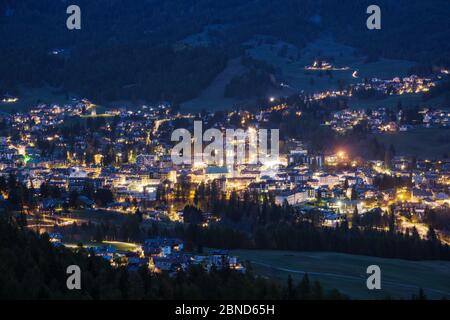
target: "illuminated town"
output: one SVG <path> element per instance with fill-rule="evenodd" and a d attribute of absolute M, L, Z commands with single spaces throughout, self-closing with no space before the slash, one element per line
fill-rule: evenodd
<path fill-rule="evenodd" d="M 450 81 L 450 56 L 448 18 L 450 4 L 445 1 L 398 0 L 394 6 L 391 2 L 282 0 L 260 1 L 91 1 L 7 0 L 0 3 L 0 263 L 0 299 L 61 300 L 154 300 L 166 305 L 171 300 L 205 301 L 234 300 L 264 301 L 299 300 L 446 300 L 450 299 Z M 181 304 L 169 312 L 180 318 L 198 306 Z M 229 305 L 236 316 L 243 310 Z"/>
<path fill-rule="evenodd" d="M 115 108 L 99 113 L 96 106 L 85 98 L 68 105 L 39 105 L 28 112 L 1 116 L 2 123 L 8 127 L 10 135 L 0 137 L 0 163 L 3 186 L 12 177 L 36 193 L 36 203 L 22 208 L 29 221 L 28 227 L 40 232 L 51 232 L 53 242 L 58 245 L 65 243 L 67 231 L 75 225 L 82 225 L 97 220 L 88 213 L 112 212 L 118 215 L 140 215 L 142 224 L 160 222 L 184 223 L 183 206 L 196 204 L 199 190 L 207 185 L 214 185 L 219 193 L 228 198 L 236 191 L 270 196 L 277 206 L 290 205 L 299 219 L 305 219 L 313 212 L 323 227 L 335 227 L 347 220 L 350 226 L 369 216 L 379 220 L 380 228 L 389 228 L 385 217 L 392 216 L 400 232 L 410 232 L 414 228 L 424 240 L 429 236 L 428 211 L 448 211 L 450 203 L 450 161 L 389 155 L 382 160 L 363 159 L 356 154 L 351 154 L 344 146 L 328 153 L 317 152 L 302 141 L 291 139 L 285 141 L 277 162 L 270 168 L 254 163 L 249 154 L 244 162 L 233 167 L 224 166 L 223 162 L 214 164 L 174 165 L 170 155 L 172 142 L 168 140 L 169 134 L 178 121 L 200 120 L 210 124 L 215 115 L 211 113 L 203 114 L 201 118 L 190 114 L 173 113 L 169 105 L 148 106 L 144 105 L 137 109 Z M 193 263 L 205 264 L 205 268 L 218 264 L 223 253 L 201 256 L 182 252 L 183 240 L 156 238 L 141 244 L 131 243 L 132 252 L 116 250 L 112 245 L 95 246 L 95 254 L 105 257 L 114 266 L 143 264 L 155 272 Z M 325 124 L 341 135 L 364 123 L 370 132 L 389 132 L 393 134 L 417 128 L 448 127 L 450 119 L 450 113 L 439 110 L 419 110 L 423 120 L 412 125 L 404 124 L 402 109 L 396 113 L 380 108 L 369 111 L 345 109 L 332 114 Z M 265 111 L 254 113 L 248 111 L 230 112 L 213 125 L 224 130 L 237 118 L 237 126 L 244 129 L 262 127 L 276 111 L 302 118 L 302 112 L 284 103 L 274 104 Z M 220 223 L 221 217 L 213 212 L 203 212 L 200 222 L 203 227 Z M 226 256 L 232 268 L 245 269 L 234 257 Z M 449 243 L 449 235 L 436 229 L 440 242 Z M 12 196 L 3 188 L 2 199 L 7 200 Z M 69 237 L 68 246 L 77 241 L 77 237 Z M 411 77 L 417 84 L 427 82 Z M 95 237 L 91 235 L 82 239 L 91 241 Z M 403 86 L 395 91 L 400 94 L 404 91 Z M 79 215 L 80 210 L 89 214 Z"/>

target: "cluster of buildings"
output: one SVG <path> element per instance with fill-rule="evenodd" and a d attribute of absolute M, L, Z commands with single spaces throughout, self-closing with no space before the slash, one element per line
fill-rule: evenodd
<path fill-rule="evenodd" d="M 330 98 L 351 97 L 360 94 L 364 95 L 365 92 L 371 92 L 378 96 L 385 96 L 427 93 L 443 78 L 441 76 L 430 78 L 422 78 L 412 74 L 411 76 L 402 78 L 397 77 L 395 78 L 386 80 L 377 78 L 366 79 L 362 82 L 353 83 L 345 87 L 338 90 L 328 90 L 315 93 L 314 94 L 305 96 L 305 101 L 318 101 Z M 327 62 L 320 63 L 316 61 L 313 65 L 305 67 L 306 70 L 322 70 L 326 71 L 347 70 L 347 67 L 341 68 L 336 68 Z M 354 71 L 352 75 L 353 78 L 359 78 L 358 71 Z"/>
<path fill-rule="evenodd" d="M 439 109 L 435 110 L 428 109 L 424 109 L 422 112 L 423 116 L 423 122 L 426 127 L 450 127 L 450 111 L 443 110 Z"/>
<path fill-rule="evenodd" d="M 336 67 L 334 66 L 330 63 L 326 61 L 314 61 L 312 65 L 306 66 L 305 65 L 305 70 L 320 71 L 342 71 L 347 70 L 350 68 L 348 67 Z"/>
<path fill-rule="evenodd" d="M 388 95 L 398 95 L 418 93 L 422 93 L 430 91 L 430 89 L 436 85 L 436 83 L 433 79 L 429 78 L 423 78 L 416 75 L 411 75 L 411 76 L 402 78 L 398 77 L 392 78 L 394 79 L 385 80 L 377 78 L 373 78 L 365 82 L 352 85 L 352 91 L 374 90 L 382 93 Z"/>
<path fill-rule="evenodd" d="M 347 89 L 343 89 L 341 90 L 329 90 L 316 93 L 313 94 L 309 96 L 304 100 L 309 101 L 318 101 L 323 100 L 328 98 L 349 97 L 353 96 L 351 90 Z"/>
<path fill-rule="evenodd" d="M 382 161 L 371 161 L 353 160 L 342 151 L 333 155 L 319 156 L 310 156 L 315 159 L 322 158 L 312 167 L 311 160 L 305 151 L 301 157 L 295 150 L 296 157 L 290 157 L 291 165 L 280 173 L 279 179 L 290 183 L 283 183 L 273 184 L 271 188 L 265 185 L 265 190 L 273 190 L 276 202 L 280 205 L 287 203 L 302 212 L 313 210 L 323 212 L 323 225 L 332 226 L 339 222 L 345 217 L 350 217 L 355 214 L 361 215 L 374 210 L 381 210 L 386 213 L 393 208 L 395 214 L 411 217 L 416 221 L 422 221 L 426 209 L 439 209 L 448 210 L 450 203 L 450 161 L 415 160 L 411 158 L 399 156 L 392 159 L 389 167 Z M 401 178 L 408 182 L 405 187 L 397 187 L 390 185 L 382 186 L 382 176 Z"/>
<path fill-rule="evenodd" d="M 368 128 L 372 133 L 389 132 L 408 131 L 415 128 L 422 127 L 430 128 L 433 127 L 441 127 L 445 128 L 450 126 L 450 111 L 440 110 L 442 109 L 434 110 L 424 108 L 418 112 L 419 115 L 418 120 L 413 123 L 405 123 L 405 115 L 403 110 L 394 111 L 384 108 L 379 108 L 370 110 L 360 109 L 347 109 L 335 112 L 332 119 L 324 124 L 329 126 L 335 131 L 343 133 L 352 129 L 356 126 L 365 122 Z"/>
<path fill-rule="evenodd" d="M 153 238 L 144 240 L 143 244 L 114 242 L 107 242 L 97 245 L 88 245 L 87 249 L 94 255 L 101 257 L 110 263 L 114 267 L 126 267 L 131 271 L 136 271 L 142 268 L 147 268 L 152 272 L 157 273 L 166 272 L 170 274 L 174 274 L 180 271 L 185 271 L 191 266 L 201 266 L 204 270 L 208 272 L 213 269 L 219 270 L 225 268 L 227 268 L 241 272 L 245 272 L 246 269 L 237 257 L 230 255 L 227 250 L 214 250 L 205 254 L 188 253 L 184 252 L 184 244 L 182 240 L 174 238 Z M 56 247 L 65 246 L 72 248 L 80 248 L 76 246 L 64 244 L 63 237 L 60 233 L 49 233 L 50 242 Z"/>
<path fill-rule="evenodd" d="M 16 103 L 19 99 L 18 97 L 10 95 L 11 94 L 6 94 L 0 97 L 0 103 L 9 104 Z"/>
<path fill-rule="evenodd" d="M 104 209 L 123 213 L 140 211 L 145 218 L 158 220 L 162 217 L 175 221 L 183 221 L 182 215 L 167 209 L 157 210 L 151 205 L 164 189 L 165 200 L 194 201 L 196 187 L 215 181 L 218 191 L 229 195 L 232 191 L 272 194 L 277 204 L 288 203 L 302 212 L 314 209 L 323 212 L 325 225 L 335 225 L 344 215 L 362 214 L 377 208 L 385 209 L 393 204 L 406 202 L 417 204 L 417 212 L 423 207 L 449 206 L 450 165 L 448 161 L 426 161 L 397 157 L 388 163 L 353 158 L 343 150 L 330 154 L 319 154 L 300 141 L 290 140 L 283 141 L 283 149 L 274 163 L 255 163 L 252 158 L 259 154 L 251 154 L 245 145 L 246 159 L 233 165 L 222 163 L 173 164 L 170 154 L 172 146 L 171 133 L 180 126 L 192 131 L 192 115 L 174 114 L 165 104 L 155 107 L 144 106 L 132 110 L 123 108 L 97 113 L 97 107 L 85 99 L 66 106 L 39 106 L 26 113 L 2 115 L 0 120 L 8 125 L 10 135 L 0 137 L 0 176 L 14 174 L 19 181 L 36 190 L 44 183 L 60 189 L 62 193 L 58 199 L 42 198 L 37 210 L 51 215 L 76 193 L 81 206 Z M 396 126 L 402 131 L 402 111 L 393 112 L 380 108 L 369 112 L 362 110 L 345 110 L 336 112 L 328 124 L 338 131 L 345 131 L 365 120 L 372 131 L 377 132 Z M 281 104 L 255 114 L 245 111 L 227 113 L 221 119 L 212 114 L 203 115 L 201 120 L 205 128 L 211 125 L 224 130 L 235 123 L 255 130 L 270 120 L 270 113 L 274 111 L 290 112 L 288 104 Z M 381 189 L 376 180 L 385 175 L 409 179 L 413 186 L 407 190 Z M 426 125 L 448 124 L 449 112 L 424 110 L 423 121 Z M 105 203 L 100 203 L 84 192 L 87 186 L 95 190 L 103 189 L 110 190 L 113 196 Z M 412 77 L 396 83 L 427 83 Z M 160 257 L 167 262 L 176 256 Z M 205 223 L 214 222 L 211 216 Z M 157 268 L 159 257 L 153 263 Z M 301 117 L 300 110 L 294 116 Z"/>
<path fill-rule="evenodd" d="M 95 105 L 86 100 L 78 100 L 65 106 L 54 105 L 40 105 L 26 113 L 0 114 L 0 121 L 7 134 L 0 137 L 0 175 L 6 178 L 11 174 L 15 175 L 19 181 L 30 187 L 38 188 L 44 183 L 52 187 L 57 187 L 67 192 L 66 197 L 73 191 L 80 193 L 88 184 L 96 189 L 105 188 L 114 191 L 116 203 L 111 203 L 111 208 L 128 199 L 146 200 L 150 201 L 155 200 L 157 187 L 164 181 L 174 181 L 174 172 L 171 166 L 170 156 L 166 156 L 168 145 L 149 140 L 154 128 L 164 121 L 167 108 L 164 104 L 154 108 L 145 106 L 134 113 L 125 109 L 113 109 L 97 114 Z M 147 153 L 152 147 L 152 155 Z M 89 205 L 92 201 L 82 201 Z"/>

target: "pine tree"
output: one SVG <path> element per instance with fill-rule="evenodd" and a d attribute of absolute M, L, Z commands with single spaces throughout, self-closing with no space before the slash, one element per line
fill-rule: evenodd
<path fill-rule="evenodd" d="M 308 299 L 310 295 L 311 291 L 309 278 L 307 273 L 305 273 L 305 274 L 300 282 L 298 286 L 297 293 L 298 291 L 298 298 L 301 299 Z"/>
<path fill-rule="evenodd" d="M 293 284 L 293 280 L 291 275 L 288 275 L 287 282 L 287 291 L 286 298 L 289 300 L 295 299 L 295 292 Z"/>
<path fill-rule="evenodd" d="M 316 300 L 320 300 L 323 299 L 323 289 L 320 283 L 321 282 L 315 281 L 314 282 L 312 289 L 312 298 Z"/>
<path fill-rule="evenodd" d="M 420 288 L 418 294 L 412 296 L 412 300 L 427 300 L 427 298 L 424 292 L 423 288 Z"/>

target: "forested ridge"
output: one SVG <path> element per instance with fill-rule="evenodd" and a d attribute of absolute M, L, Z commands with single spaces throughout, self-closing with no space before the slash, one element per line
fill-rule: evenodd
<path fill-rule="evenodd" d="M 330 33 L 340 42 L 353 46 L 371 58 L 386 57 L 417 61 L 422 72 L 429 72 L 436 68 L 449 65 L 450 45 L 448 40 L 450 2 L 444 0 L 424 1 L 420 0 L 378 1 L 383 13 L 383 28 L 378 31 L 370 31 L 364 26 L 367 18 L 366 9 L 371 1 L 336 0 L 330 1 L 304 0 L 236 1 L 195 0 L 177 1 L 141 0 L 131 1 L 120 0 L 76 1 L 82 9 L 82 30 L 69 32 L 65 26 L 67 2 L 52 0 L 7 0 L 0 2 L 0 91 L 14 93 L 21 86 L 37 87 L 47 85 L 58 88 L 63 92 L 73 92 L 101 102 L 123 99 L 134 100 L 169 100 L 175 103 L 188 100 L 200 93 L 225 66 L 227 59 L 243 55 L 243 44 L 257 35 L 267 35 L 293 44 L 300 48 L 325 33 Z M 211 44 L 200 48 L 184 43 L 183 38 L 206 32 Z M 229 88 L 229 95 L 240 95 L 237 82 Z M 59 55 L 48 54 L 55 50 L 63 49 Z M 240 80 L 244 84 L 249 80 L 244 78 Z"/>

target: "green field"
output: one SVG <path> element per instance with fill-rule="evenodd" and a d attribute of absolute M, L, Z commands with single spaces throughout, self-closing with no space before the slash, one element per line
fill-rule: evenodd
<path fill-rule="evenodd" d="M 230 109 L 237 100 L 230 98 L 225 98 L 224 96 L 225 88 L 235 75 L 240 75 L 245 71 L 245 67 L 240 63 L 240 59 L 234 59 L 229 61 L 227 67 L 218 75 L 216 77 L 208 87 L 204 89 L 198 97 L 182 104 L 181 107 L 182 111 L 198 112 L 203 109 L 208 110 L 223 110 Z"/>
<path fill-rule="evenodd" d="M 388 295 L 395 298 L 409 299 L 413 294 L 417 294 L 419 288 L 423 288 L 427 297 L 433 299 L 450 298 L 450 262 L 436 261 L 422 261 L 418 262 L 393 259 L 386 259 L 373 257 L 324 252 L 301 252 L 279 251 L 247 250 L 235 250 L 230 252 L 245 261 L 250 261 L 254 270 L 258 274 L 284 282 L 290 274 L 294 280 L 300 280 L 306 271 L 312 280 L 318 280 L 327 288 L 336 288 L 353 299 L 382 299 Z M 381 290 L 368 290 L 366 286 L 367 275 L 366 270 L 369 265 L 378 265 L 381 269 Z"/>
<path fill-rule="evenodd" d="M 301 50 L 294 45 L 277 40 L 267 41 L 267 37 L 261 36 L 247 42 L 247 54 L 258 60 L 264 61 L 274 66 L 278 74 L 278 80 L 288 85 L 280 89 L 273 89 L 272 92 L 267 92 L 267 96 L 288 96 L 302 91 L 310 93 L 339 88 L 339 80 L 347 84 L 361 82 L 364 77 L 369 78 L 376 77 L 384 79 L 391 79 L 395 77 L 408 75 L 408 69 L 415 64 L 410 61 L 382 59 L 375 62 L 365 63 L 365 57 L 356 55 L 354 48 L 337 43 L 329 38 L 318 39 Z M 198 97 L 182 104 L 182 111 L 199 111 L 203 109 L 212 110 L 228 109 L 232 108 L 233 104 L 242 102 L 235 99 L 224 99 L 225 88 L 234 76 L 241 74 L 245 69 L 240 63 L 240 58 L 230 60 L 228 65 Z M 348 70 L 339 70 L 331 71 L 332 78 L 328 77 L 323 71 L 306 71 L 304 67 L 311 64 L 319 57 L 325 60 L 333 59 L 332 63 L 336 67 L 348 67 Z M 383 105 L 398 105 L 393 101 L 388 100 L 375 102 Z M 280 48 L 287 46 L 287 53 L 283 56 L 279 56 Z M 374 101 L 362 101 L 354 104 L 368 104 L 373 107 Z M 352 77 L 352 73 L 357 70 L 359 74 L 359 78 Z"/>
<path fill-rule="evenodd" d="M 75 102 L 71 100 L 72 95 L 70 94 L 67 96 L 60 91 L 56 89 L 48 87 L 42 87 L 40 88 L 21 88 L 18 96 L 19 100 L 14 103 L 4 103 L 0 102 L 0 111 L 10 113 L 27 111 L 32 108 L 40 104 L 45 104 L 49 105 L 58 104 L 56 105 L 72 104 Z M 107 109 L 103 106 L 96 105 L 96 109 L 98 116 Z"/>
<path fill-rule="evenodd" d="M 280 70 L 284 81 L 295 91 L 316 92 L 329 89 L 334 89 L 338 87 L 338 79 L 348 84 L 362 81 L 362 79 L 375 77 L 383 79 L 391 79 L 398 76 L 402 77 L 408 75 L 408 69 L 415 65 L 413 62 L 401 60 L 383 59 L 373 62 L 365 63 L 365 58 L 356 54 L 354 48 L 337 43 L 333 39 L 325 37 L 312 42 L 301 50 L 290 44 L 278 41 L 273 44 L 260 43 L 256 40 L 248 43 L 251 47 L 247 52 L 254 58 L 265 61 L 273 65 Z M 331 71 L 333 77 L 331 79 L 322 71 L 306 71 L 305 66 L 312 64 L 317 57 L 330 62 L 336 67 L 348 67 L 348 70 L 341 70 Z M 282 46 L 288 46 L 288 52 L 284 58 L 278 54 Z M 357 70 L 360 78 L 353 78 L 352 73 Z"/>
<path fill-rule="evenodd" d="M 58 104 L 62 105 L 71 101 L 63 94 L 55 89 L 48 87 L 43 88 L 21 88 L 20 93 L 18 96 L 19 100 L 15 103 L 0 103 L 0 111 L 11 113 L 12 112 L 21 112 L 26 111 L 42 103 L 47 104 Z"/>
<path fill-rule="evenodd" d="M 436 128 L 422 128 L 404 132 L 400 132 L 393 134 L 387 133 L 375 135 L 379 141 L 383 143 L 388 147 L 392 144 L 396 150 L 396 154 L 414 156 L 421 158 L 439 159 L 443 157 L 445 153 L 449 154 L 450 150 L 450 129 Z"/>

